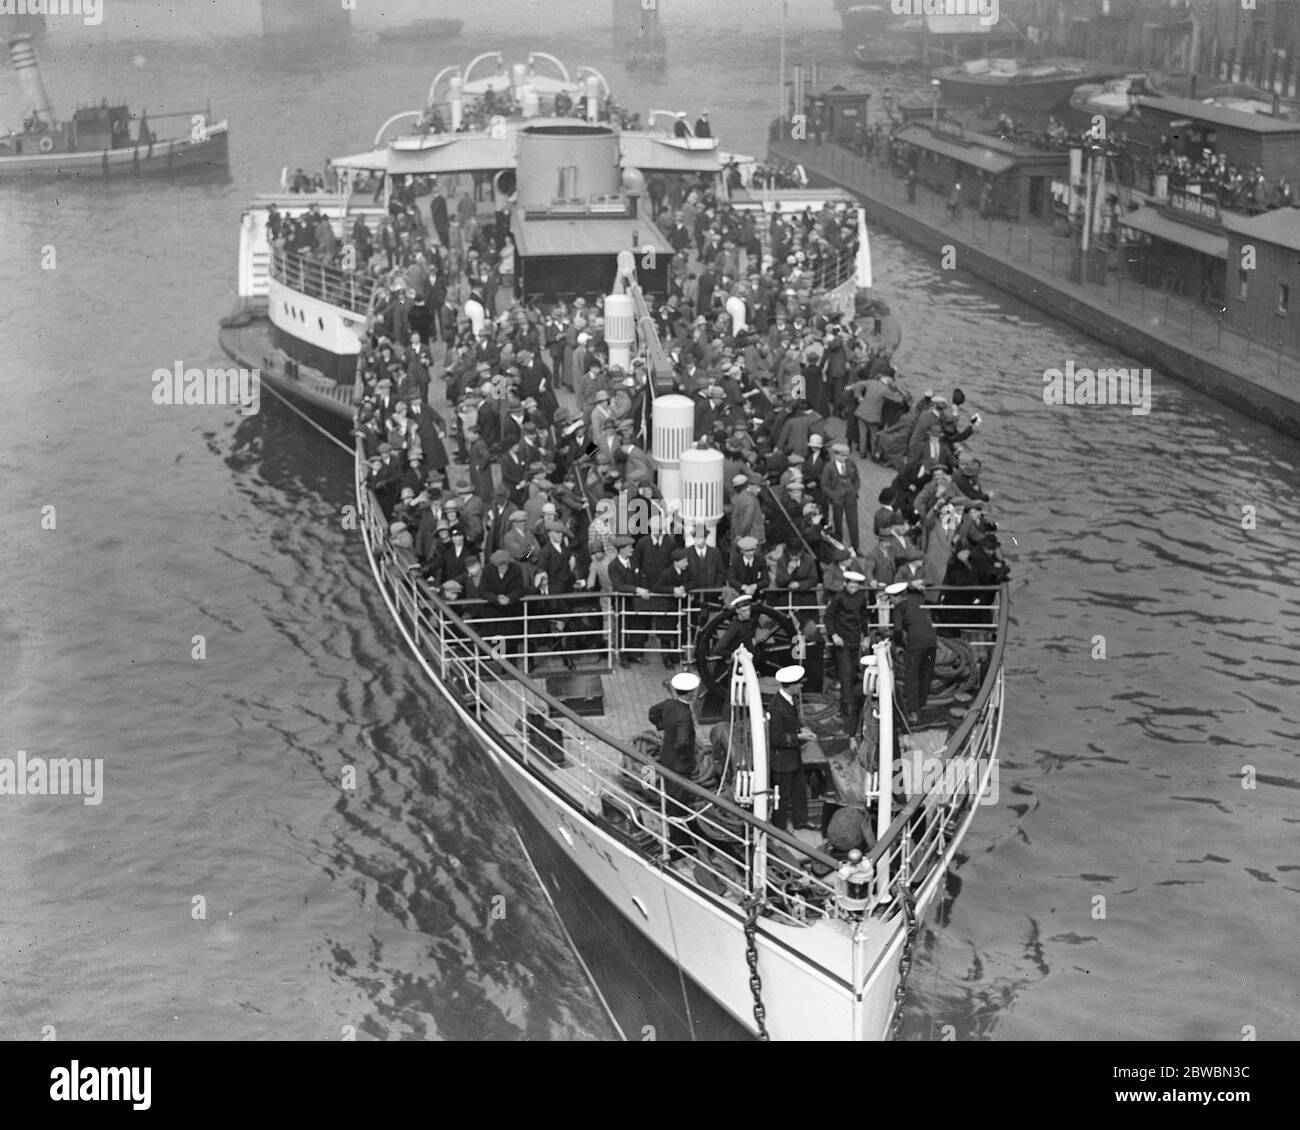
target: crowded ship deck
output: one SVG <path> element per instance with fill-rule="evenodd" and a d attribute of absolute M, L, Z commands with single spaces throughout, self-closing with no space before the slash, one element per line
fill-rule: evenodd
<path fill-rule="evenodd" d="M 692 978 L 735 1019 L 752 1003 L 756 1035 L 766 1037 L 763 1003 L 733 949 L 760 945 L 781 966 L 779 997 L 826 994 L 804 1012 L 783 1008 L 781 1035 L 879 1037 L 891 1023 L 915 930 L 992 778 L 1001 723 L 1007 577 L 972 441 L 981 422 L 961 393 L 909 387 L 893 364 L 899 327 L 873 292 L 862 213 L 845 194 L 807 189 L 801 170 L 721 158 L 704 114 L 692 131 L 683 114 L 655 111 L 671 128 L 642 132 L 588 73 L 581 101 L 540 106 L 531 68 L 474 86 L 454 75 L 449 123 L 430 108 L 411 137 L 333 164 L 334 186 L 295 175 L 293 191 L 246 212 L 241 240 L 241 294 L 265 289 L 271 334 L 253 311 L 226 324 L 222 341 L 235 356 L 262 358 L 268 383 L 336 420 L 352 411 L 360 523 L 377 586 L 411 652 L 491 758 L 530 833 L 534 864 L 559 844 L 583 882 L 593 883 L 665 953 L 727 925 L 725 945 L 678 955 Z M 767 718 L 785 708 L 799 723 L 782 737 Z M 819 923 L 831 933 L 792 939 L 778 933 Z M 369 169 L 383 173 L 379 184 L 351 179 Z M 660 920 L 646 899 L 673 905 Z"/>

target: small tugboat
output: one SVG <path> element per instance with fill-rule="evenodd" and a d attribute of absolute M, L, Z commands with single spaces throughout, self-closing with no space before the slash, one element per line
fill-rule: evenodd
<path fill-rule="evenodd" d="M 114 175 L 167 175 L 187 172 L 227 171 L 229 126 L 225 120 L 213 124 L 207 111 L 162 114 L 154 118 L 188 118 L 189 132 L 177 138 L 159 138 L 150 127 L 145 112 L 136 119 L 125 105 L 109 105 L 106 100 L 97 106 L 77 108 L 70 121 L 57 121 L 40 76 L 32 36 L 19 33 L 9 43 L 10 55 L 26 100 L 25 116 L 20 131 L 0 132 L 0 177 L 100 177 Z M 138 123 L 132 138 L 132 120 Z"/>
<path fill-rule="evenodd" d="M 377 36 L 381 41 L 418 42 L 437 40 L 459 36 L 463 28 L 463 20 L 447 18 L 417 18 L 397 27 L 379 29 Z"/>

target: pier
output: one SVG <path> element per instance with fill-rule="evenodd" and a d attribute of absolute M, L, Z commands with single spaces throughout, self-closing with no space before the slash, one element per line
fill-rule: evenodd
<path fill-rule="evenodd" d="M 1200 304 L 1164 288 L 1140 285 L 1120 271 L 1095 270 L 1080 274 L 1077 242 L 1058 232 L 1049 219 L 982 219 L 974 207 L 963 207 L 956 219 L 948 216 L 947 197 L 918 182 L 914 202 L 909 204 L 904 178 L 889 167 L 885 152 L 869 160 L 837 143 L 775 139 L 768 144 L 772 159 L 803 165 L 811 183 L 842 187 L 860 200 L 868 220 L 920 246 L 940 261 L 948 249 L 956 268 L 991 283 L 1024 302 L 1239 411 L 1292 436 L 1300 437 L 1300 361 L 1279 342 L 1252 341 L 1224 324 L 1224 306 Z"/>

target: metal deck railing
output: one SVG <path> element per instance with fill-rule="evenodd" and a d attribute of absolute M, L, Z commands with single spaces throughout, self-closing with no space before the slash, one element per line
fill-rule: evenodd
<path fill-rule="evenodd" d="M 430 672 L 536 781 L 650 861 L 666 868 L 688 848 L 691 863 L 708 875 L 708 885 L 741 912 L 740 904 L 755 894 L 763 898 L 769 915 L 788 924 L 804 924 L 839 913 L 834 872 L 840 861 L 762 820 L 730 799 L 660 767 L 652 755 L 604 732 L 551 694 L 510 657 L 504 640 L 492 641 L 479 634 L 477 622 L 467 622 L 411 571 L 409 552 L 391 546 L 382 510 L 365 484 L 366 465 L 357 452 L 357 494 L 363 532 L 377 578 L 404 634 Z M 871 854 L 879 880 L 877 913 L 897 913 L 901 876 L 912 891 L 924 883 L 943 855 L 944 838 L 977 798 L 964 791 L 952 796 L 926 795 L 909 803 Z M 991 756 L 1000 727 L 1003 694 L 1001 668 L 1008 614 L 1005 588 L 997 600 L 987 670 L 973 706 L 948 746 L 950 761 Z M 598 600 L 617 594 L 575 594 L 579 599 Z M 679 608 L 671 613 L 680 623 L 691 611 Z M 681 880 L 698 886 L 694 872 Z"/>
<path fill-rule="evenodd" d="M 351 311 L 364 318 L 369 316 L 376 281 L 353 271 L 345 271 L 308 256 L 273 248 L 269 269 L 270 277 L 300 293 Z"/>

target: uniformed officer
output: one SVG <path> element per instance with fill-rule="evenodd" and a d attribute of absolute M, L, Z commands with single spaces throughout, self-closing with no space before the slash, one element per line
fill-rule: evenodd
<path fill-rule="evenodd" d="M 791 665 L 780 669 L 776 675 L 778 690 L 771 700 L 767 711 L 770 783 L 778 790 L 778 805 L 770 820 L 776 827 L 786 829 L 792 820 L 796 829 L 813 828 L 808 822 L 806 782 L 802 764 L 801 741 L 810 734 L 801 724 L 797 699 L 805 677 L 803 666 Z"/>
<path fill-rule="evenodd" d="M 734 598 L 728 606 L 736 615 L 715 646 L 715 655 L 729 659 L 739 646 L 745 646 L 752 654 L 757 626 L 752 616 L 752 598 L 747 595 L 741 595 Z"/>
<path fill-rule="evenodd" d="M 690 702 L 701 681 L 697 674 L 681 671 L 670 680 L 672 696 L 650 707 L 648 714 L 649 722 L 663 732 L 658 758 L 660 765 L 686 778 L 693 778 L 696 771 L 696 741 L 695 724 Z M 664 779 L 662 785 L 665 795 L 677 804 L 669 803 L 666 810 L 669 819 L 670 862 L 688 854 L 680 849 L 691 844 L 690 821 L 684 818 L 693 816 L 690 806 L 694 794 L 676 782 Z"/>
<path fill-rule="evenodd" d="M 861 706 L 861 690 L 859 686 L 858 665 L 862 639 L 869 632 L 871 625 L 871 605 L 867 603 L 863 587 L 866 576 L 850 569 L 844 573 L 845 589 L 834 594 L 828 603 L 825 614 L 825 623 L 832 642 L 837 648 L 837 676 L 839 680 L 840 712 L 848 733 L 855 733 Z"/>

